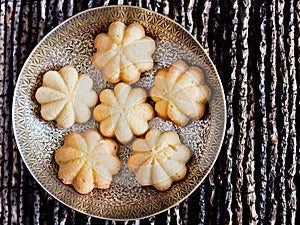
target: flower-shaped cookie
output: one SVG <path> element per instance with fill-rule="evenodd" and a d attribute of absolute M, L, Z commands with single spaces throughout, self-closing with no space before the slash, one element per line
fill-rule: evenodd
<path fill-rule="evenodd" d="M 133 23 L 127 26 L 121 22 L 117 21 L 110 24 L 108 29 L 108 33 L 102 33 L 96 36 L 94 43 L 94 45 L 97 50 L 92 59 L 94 66 L 103 72 L 104 79 L 109 82 L 113 83 L 117 83 L 120 81 L 130 84 L 137 82 L 139 80 L 141 73 L 149 70 L 153 68 L 153 62 L 152 55 L 155 49 L 155 44 L 153 39 L 145 35 L 145 30 L 139 23 Z"/>
<path fill-rule="evenodd" d="M 82 194 L 86 194 L 90 192 L 95 188 L 99 188 L 104 189 L 109 188 L 112 180 L 112 175 L 117 173 L 121 167 L 120 159 L 116 155 L 118 145 L 111 139 L 103 139 L 96 129 L 90 129 L 82 133 L 71 132 L 67 135 L 64 141 L 64 145 L 58 148 L 55 153 L 55 161 L 59 166 L 58 177 L 66 184 L 72 184 L 77 191 Z"/>
<path fill-rule="evenodd" d="M 85 123 L 90 119 L 91 113 L 90 109 L 96 105 L 97 101 L 97 93 L 92 89 L 93 85 L 92 79 L 84 75 L 79 75 L 75 68 L 68 66 L 66 66 L 58 71 L 49 71 L 43 75 L 43 85 L 38 88 L 35 96 L 37 101 L 41 104 L 41 114 L 42 118 L 48 121 L 55 120 L 58 126 L 63 128 L 67 128 L 71 126 L 76 122 L 81 123 Z"/>
<path fill-rule="evenodd" d="M 97 122 L 101 122 L 99 128 L 102 134 L 107 137 L 111 137 L 115 136 L 120 142 L 124 144 L 129 142 L 133 138 L 133 134 L 139 136 L 144 134 L 148 129 L 148 121 L 153 118 L 154 114 L 154 110 L 150 104 L 146 103 L 146 93 L 144 89 L 140 88 L 133 88 L 129 85 L 124 83 L 119 83 L 112 89 L 105 89 L 100 92 L 99 97 L 101 103 L 95 107 L 94 112 L 94 117 Z"/>
<path fill-rule="evenodd" d="M 170 187 L 173 181 L 177 181 L 182 179 L 186 176 L 187 169 L 185 165 L 190 157 L 190 150 L 180 142 L 178 135 L 173 131 L 162 132 L 156 129 L 154 129 L 147 132 L 145 139 L 138 139 L 133 142 L 132 147 L 132 156 L 129 158 L 128 163 L 129 169 L 135 174 L 138 181 L 142 186 L 153 185 L 157 189 L 161 191 L 166 190 Z"/>
<path fill-rule="evenodd" d="M 155 77 L 154 84 L 150 91 L 151 98 L 156 102 L 155 109 L 160 117 L 164 119 L 170 119 L 175 124 L 179 126 L 183 126 L 187 124 L 190 119 L 200 119 L 203 115 L 205 111 L 205 103 L 209 100 L 211 92 L 205 82 L 203 73 L 199 67 L 189 67 L 183 60 L 179 60 L 172 63 L 169 68 L 165 68 L 159 69 Z"/>

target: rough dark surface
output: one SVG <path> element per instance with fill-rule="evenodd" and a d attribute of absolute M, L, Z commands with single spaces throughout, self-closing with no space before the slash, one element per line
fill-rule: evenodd
<path fill-rule="evenodd" d="M 8 1 L 0 0 L 0 162 L 1 168 L 0 179 L 0 224 L 52 224 L 56 225 L 73 224 L 103 224 L 168 225 L 179 224 L 300 224 L 299 202 L 300 172 L 300 60 L 299 56 L 300 46 L 300 0 L 274 0 L 270 1 L 248 0 L 190 0 L 186 1 L 148 0 L 91 0 L 87 1 L 79 0 L 22 0 Z M 218 160 L 207 178 L 195 192 L 186 200 L 165 212 L 148 219 L 120 222 L 100 220 L 78 213 L 58 202 L 41 188 L 29 173 L 20 156 L 13 135 L 11 111 L 14 87 L 23 64 L 34 47 L 47 33 L 70 16 L 89 8 L 115 4 L 134 5 L 152 10 L 165 15 L 182 25 L 198 39 L 215 64 L 222 80 L 227 102 L 227 126 L 224 142 Z"/>

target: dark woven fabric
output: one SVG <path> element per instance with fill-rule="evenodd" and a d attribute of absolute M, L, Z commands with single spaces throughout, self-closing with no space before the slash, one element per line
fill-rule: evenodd
<path fill-rule="evenodd" d="M 0 0 L 0 13 L 0 150 L 1 179 L 0 186 L 0 224 L 53 224 L 57 225 L 72 224 L 132 224 L 139 225 L 153 224 L 158 225 L 169 224 L 300 224 L 299 202 L 300 172 L 299 168 L 300 164 L 300 60 L 299 56 L 300 46 L 300 0 L 272 0 L 268 1 L 258 0 L 209 0 L 205 1 L 195 0 L 181 1 L 153 0 L 116 0 L 112 1 L 108 0 L 42 0 L 38 1 L 28 0 Z M 206 180 L 188 199 L 171 209 L 154 217 L 137 221 L 119 222 L 97 219 L 78 213 L 58 202 L 41 188 L 29 173 L 19 154 L 13 134 L 11 111 L 14 87 L 23 64 L 34 47 L 49 31 L 69 17 L 88 8 L 114 4 L 123 4 L 140 6 L 163 14 L 178 22 L 194 35 L 210 55 L 220 75 L 225 92 L 227 104 L 227 127 L 224 142 L 218 160 Z"/>

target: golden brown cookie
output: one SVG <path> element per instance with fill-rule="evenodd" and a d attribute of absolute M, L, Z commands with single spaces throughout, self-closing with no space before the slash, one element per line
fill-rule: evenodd
<path fill-rule="evenodd" d="M 129 169 L 135 174 L 138 181 L 142 186 L 153 185 L 157 189 L 161 191 L 167 190 L 171 186 L 172 182 L 180 180 L 184 178 L 187 172 L 186 164 L 190 157 L 190 150 L 180 142 L 179 137 L 174 131 L 163 132 L 153 128 L 152 130 L 148 131 L 144 139 L 136 139 L 132 145 L 132 156 L 129 158 L 128 163 Z"/>
<path fill-rule="evenodd" d="M 170 119 L 175 124 L 179 126 L 183 126 L 187 124 L 190 119 L 200 119 L 203 115 L 205 111 L 205 105 L 209 99 L 211 94 L 209 87 L 206 85 L 203 73 L 201 69 L 197 67 L 189 67 L 183 60 L 179 60 L 172 63 L 169 68 L 163 68 L 158 70 L 155 76 L 154 85 L 150 91 L 151 98 L 156 102 L 155 109 L 159 116 L 164 119 Z"/>
<path fill-rule="evenodd" d="M 93 65 L 98 69 L 102 71 L 105 80 L 112 83 L 117 83 L 120 81 L 130 84 L 137 82 L 139 80 L 141 73 L 149 70 L 153 68 L 153 62 L 152 55 L 155 49 L 155 44 L 153 39 L 145 35 L 144 27 L 137 23 L 133 23 L 127 26 L 121 22 L 117 21 L 110 24 L 108 29 L 108 33 L 102 33 L 96 36 L 94 43 L 94 45 L 97 50 L 92 59 Z"/>
<path fill-rule="evenodd" d="M 90 192 L 95 188 L 99 188 L 104 189 L 109 188 L 112 181 L 112 176 L 118 172 L 121 166 L 120 161 L 116 154 L 117 153 L 118 145 L 111 139 L 103 139 L 103 138 L 96 129 L 90 129 L 82 133 L 72 132 L 67 135 L 64 141 L 64 145 L 58 148 L 55 154 L 55 162 L 59 165 L 58 178 L 65 184 L 71 184 L 80 194 L 86 194 Z"/>
<path fill-rule="evenodd" d="M 112 89 L 105 89 L 100 92 L 99 96 L 100 104 L 95 107 L 94 112 L 94 117 L 96 121 L 100 123 L 99 129 L 102 134 L 107 137 L 116 137 L 120 142 L 124 144 L 130 142 L 134 135 L 140 136 L 144 134 L 148 129 L 148 121 L 153 118 L 154 114 L 154 110 L 150 104 L 146 103 L 146 99 L 147 95 L 145 90 L 141 88 L 133 88 L 128 84 L 123 83 L 119 83 Z"/>
<path fill-rule="evenodd" d="M 79 75 L 75 68 L 68 66 L 66 66 L 58 71 L 49 71 L 44 74 L 42 86 L 38 88 L 35 95 L 36 99 L 41 105 L 41 114 L 42 118 L 48 121 L 56 120 L 58 127 L 67 128 L 71 126 L 76 122 L 81 123 L 87 122 L 91 116 L 91 108 L 95 106 L 97 102 L 97 95 L 95 91 L 93 91 L 93 80 L 87 76 L 83 75 Z"/>

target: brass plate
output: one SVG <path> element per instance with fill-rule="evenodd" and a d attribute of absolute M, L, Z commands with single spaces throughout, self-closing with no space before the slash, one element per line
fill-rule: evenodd
<path fill-rule="evenodd" d="M 15 89 L 13 107 L 13 123 L 15 135 L 19 150 L 25 163 L 35 179 L 44 189 L 61 202 L 78 211 L 96 217 L 115 220 L 127 220 L 144 218 L 161 212 L 177 204 L 189 196 L 201 183 L 212 167 L 218 155 L 224 136 L 226 121 L 226 110 L 224 94 L 218 74 L 212 62 L 197 41 L 182 27 L 170 19 L 154 12 L 140 8 L 129 6 L 109 6 L 92 9 L 82 12 L 67 20 L 52 31 L 40 42 L 32 52 L 23 67 Z M 172 129 L 178 133 L 183 143 L 190 147 L 193 153 L 191 158 L 187 165 L 188 173 L 184 179 L 175 183 L 167 191 L 161 192 L 152 187 L 140 187 L 133 174 L 129 172 L 126 162 L 130 153 L 130 146 L 120 146 L 119 155 L 122 161 L 122 170 L 114 176 L 111 187 L 105 190 L 95 189 L 89 195 L 82 195 L 76 192 L 72 186 L 64 185 L 57 177 L 57 166 L 54 160 L 53 153 L 61 145 L 66 134 L 72 131 L 83 131 L 88 128 L 99 126 L 92 119 L 85 124 L 76 124 L 68 129 L 57 128 L 54 123 L 43 121 L 39 113 L 39 106 L 34 97 L 35 91 L 41 83 L 42 76 L 46 71 L 58 69 L 66 65 L 73 65 L 79 72 L 91 77 L 94 81 L 94 90 L 98 92 L 105 87 L 114 87 L 102 79 L 101 72 L 96 70 L 91 63 L 91 57 L 94 51 L 93 40 L 98 33 L 106 32 L 109 24 L 118 20 L 127 23 L 138 22 L 144 26 L 147 34 L 156 40 L 156 50 L 154 54 L 155 67 L 150 71 L 145 73 L 135 86 L 150 88 L 153 84 L 153 76 L 158 68 L 169 66 L 175 59 L 184 59 L 189 65 L 199 66 L 204 70 L 206 81 L 212 91 L 212 95 L 205 116 L 200 120 L 193 121 L 184 127 L 180 128 L 167 121 L 156 118 L 150 122 L 150 126 L 165 130 Z"/>

